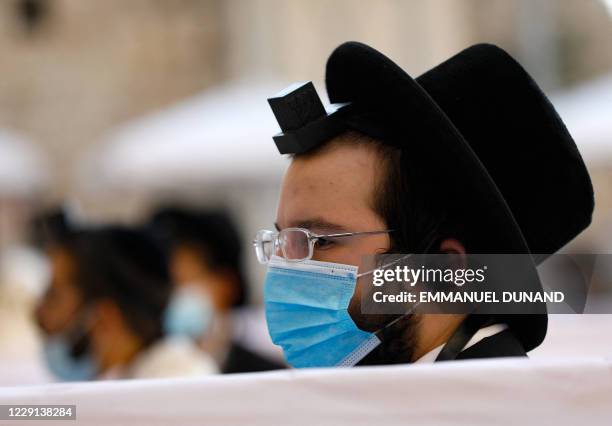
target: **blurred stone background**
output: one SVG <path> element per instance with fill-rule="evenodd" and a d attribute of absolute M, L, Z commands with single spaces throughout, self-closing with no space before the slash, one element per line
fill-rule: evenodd
<path fill-rule="evenodd" d="M 0 4 L 0 126 L 17 130 L 42 147 L 52 162 L 53 175 L 47 196 L 58 199 L 70 192 L 73 167 L 85 148 L 114 125 L 227 80 L 275 77 L 287 80 L 322 79 L 325 59 L 333 47 L 348 39 L 364 40 L 379 47 L 416 75 L 470 44 L 480 41 L 498 43 L 520 59 L 545 89 L 550 91 L 595 78 L 612 70 L 612 31 L 611 18 L 604 2 L 592 0 L 501 0 L 355 1 L 205 0 L 117 0 L 93 1 L 71 0 L 3 0 Z"/>
<path fill-rule="evenodd" d="M 202 159 L 202 170 L 210 166 L 205 157 L 213 150 L 223 149 L 233 176 L 230 182 L 225 175 L 206 185 L 209 178 L 199 177 L 197 166 L 184 172 L 194 176 L 187 183 L 164 175 L 154 161 L 149 173 L 175 185 L 163 190 L 146 191 L 143 185 L 128 186 L 121 174 L 111 189 L 104 183 L 107 172 L 97 170 L 102 148 L 113 143 L 112 131 L 151 113 L 162 112 L 198 96 L 224 102 L 219 108 L 233 128 L 250 113 L 233 111 L 248 96 L 271 121 L 265 98 L 293 80 L 314 80 L 321 89 L 326 58 L 334 47 L 349 39 L 366 42 L 382 50 L 415 76 L 473 43 L 484 42 L 496 43 L 518 58 L 548 94 L 567 93 L 593 81 L 609 81 L 604 87 L 612 88 L 612 0 L 380 0 L 364 2 L 345 0 L 248 0 L 116 0 L 94 1 L 70 0 L 4 0 L 0 2 L 0 127 L 20 134 L 43 158 L 46 172 L 33 189 L 18 192 L 0 191 L 0 247 L 23 239 L 29 214 L 55 204 L 76 205 L 96 220 L 138 220 L 160 200 L 181 198 L 192 204 L 228 206 L 244 226 L 245 243 L 256 229 L 272 224 L 280 172 L 260 181 L 243 173 L 241 163 L 228 160 L 240 152 L 231 144 L 182 154 L 186 157 L 173 160 L 175 169 L 190 158 Z M 586 159 L 596 185 L 597 205 L 594 224 L 575 244 L 579 249 L 608 251 L 612 230 L 610 188 L 612 158 L 596 152 Z M 252 139 L 253 150 L 263 147 L 276 159 L 266 131 Z M 243 97 L 209 96 L 216 87 L 231 87 Z M 124 161 L 148 160 L 149 151 L 144 139 L 139 150 Z M 603 133 L 600 144 L 612 147 L 612 136 Z M 586 102 L 598 96 L 599 88 L 591 88 Z M 175 140 L 172 130 L 166 142 L 170 150 Z M 24 176 L 38 165 L 24 165 Z M 249 87 L 266 87 L 253 96 Z M 157 136 L 153 129 L 143 137 Z M 273 168 L 279 166 L 263 164 L 259 168 Z M 218 121 L 215 113 L 208 120 Z"/>

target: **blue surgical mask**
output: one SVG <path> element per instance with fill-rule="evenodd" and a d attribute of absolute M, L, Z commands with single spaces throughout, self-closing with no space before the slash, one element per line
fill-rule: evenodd
<path fill-rule="evenodd" d="M 50 370 L 56 377 L 64 381 L 86 381 L 94 379 L 99 371 L 99 367 L 93 356 L 88 353 L 83 354 L 77 358 L 71 354 L 73 346 L 67 337 L 61 335 L 46 337 L 43 346 L 45 359 Z"/>
<path fill-rule="evenodd" d="M 302 262 L 290 262 L 275 256 L 269 263 L 264 286 L 264 299 L 268 329 L 273 342 L 282 347 L 287 362 L 295 368 L 312 367 L 353 366 L 379 345 L 380 341 L 376 334 L 358 329 L 347 310 L 356 286 L 358 275 L 356 266 L 307 260 Z"/>
<path fill-rule="evenodd" d="M 176 290 L 167 307 L 164 316 L 164 330 L 166 334 L 177 336 L 177 335 L 190 337 L 196 339 L 202 337 L 211 326 L 214 313 L 213 305 L 208 294 L 196 285 L 185 285 Z"/>

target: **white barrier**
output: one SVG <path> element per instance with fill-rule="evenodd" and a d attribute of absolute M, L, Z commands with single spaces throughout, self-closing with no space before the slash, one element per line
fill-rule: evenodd
<path fill-rule="evenodd" d="M 52 422 L 83 425 L 294 425 L 491 425 L 544 424 L 567 425 L 612 425 L 612 360 L 599 357 L 556 360 L 502 359 L 453 362 L 425 365 L 377 367 L 346 369 L 307 370 L 221 376 L 193 379 L 116 381 L 0 388 L 0 404 L 76 404 L 77 421 Z M 18 420 L 10 423 L 22 425 L 41 422 Z"/>

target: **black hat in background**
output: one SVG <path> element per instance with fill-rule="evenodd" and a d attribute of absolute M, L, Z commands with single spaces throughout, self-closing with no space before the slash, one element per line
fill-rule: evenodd
<path fill-rule="evenodd" d="M 205 210 L 169 205 L 158 209 L 153 214 L 148 225 L 151 232 L 166 252 L 170 251 L 174 245 L 189 244 L 198 248 L 202 255 L 202 261 L 212 268 L 228 268 L 237 276 L 238 291 L 233 307 L 238 307 L 246 305 L 248 300 L 248 284 L 243 272 L 242 263 L 242 244 L 237 227 L 229 214 L 222 210 Z"/>
<path fill-rule="evenodd" d="M 53 208 L 42 212 L 33 217 L 29 224 L 29 239 L 31 244 L 42 250 L 54 245 L 59 244 L 69 239 L 75 230 L 68 219 L 66 212 L 61 208 Z"/>

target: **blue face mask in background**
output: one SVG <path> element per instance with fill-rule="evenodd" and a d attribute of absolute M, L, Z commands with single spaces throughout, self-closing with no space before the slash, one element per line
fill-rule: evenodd
<path fill-rule="evenodd" d="M 206 292 L 202 290 L 196 285 L 184 285 L 177 289 L 171 299 L 166 309 L 164 316 L 164 330 L 166 334 L 176 336 L 186 336 L 195 339 L 201 338 L 209 329 L 212 324 L 214 313 L 212 302 Z"/>
<path fill-rule="evenodd" d="M 65 381 L 87 381 L 95 378 L 99 370 L 99 365 L 90 353 L 85 353 L 78 357 L 73 356 L 72 351 L 73 345 L 68 338 L 61 335 L 47 337 L 43 344 L 43 350 L 45 359 L 50 371 L 59 379 Z"/>
<path fill-rule="evenodd" d="M 375 333 L 360 330 L 349 315 L 348 307 L 356 286 L 358 268 L 355 266 L 315 261 L 290 262 L 275 256 L 269 263 L 264 286 L 264 299 L 268 329 L 273 342 L 282 347 L 287 362 L 295 368 L 312 367 L 353 366 L 381 343 Z"/>

